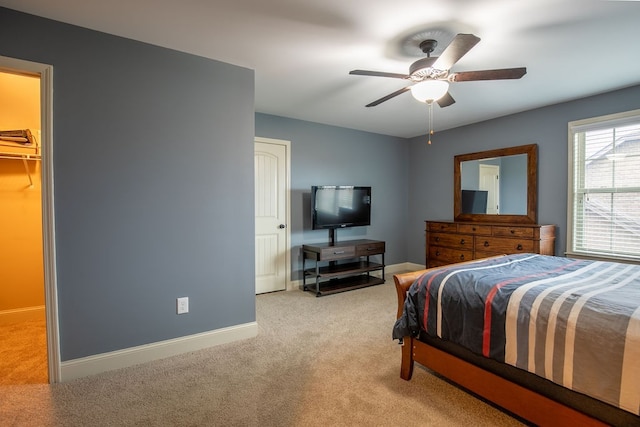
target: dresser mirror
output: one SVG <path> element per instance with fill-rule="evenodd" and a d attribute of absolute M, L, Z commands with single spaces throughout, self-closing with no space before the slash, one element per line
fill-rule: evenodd
<path fill-rule="evenodd" d="M 461 221 L 533 224 L 537 223 L 537 144 L 527 145 L 454 156 L 454 220 Z"/>

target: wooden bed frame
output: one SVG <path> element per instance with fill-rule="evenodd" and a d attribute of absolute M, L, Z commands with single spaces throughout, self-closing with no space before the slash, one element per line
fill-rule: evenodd
<path fill-rule="evenodd" d="M 407 380 L 411 379 L 415 362 L 432 370 L 464 388 L 520 417 L 532 422 L 537 425 L 546 426 L 557 425 L 604 426 L 609 425 L 601 421 L 504 378 L 428 344 L 410 337 L 405 337 L 403 341 L 401 371 L 401 378 Z M 412 283 L 428 269 L 414 272 L 394 275 L 398 299 L 398 306 L 397 317 L 402 315 L 407 292 Z"/>

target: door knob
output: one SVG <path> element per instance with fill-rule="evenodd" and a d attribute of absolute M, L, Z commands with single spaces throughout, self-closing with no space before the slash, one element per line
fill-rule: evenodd
<path fill-rule="evenodd" d="M 281 229 L 287 228 L 286 227 L 286 225 L 285 224 L 281 224 L 277 227 Z"/>

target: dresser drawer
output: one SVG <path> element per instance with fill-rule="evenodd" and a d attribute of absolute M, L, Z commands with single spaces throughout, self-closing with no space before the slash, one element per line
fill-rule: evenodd
<path fill-rule="evenodd" d="M 476 239 L 475 248 L 476 252 L 488 252 L 510 254 L 530 252 L 534 252 L 534 242 L 530 240 L 489 237 L 479 237 Z"/>
<path fill-rule="evenodd" d="M 493 228 L 489 225 L 465 224 L 458 224 L 458 231 L 461 233 L 471 234 L 478 235 L 491 235 L 492 229 Z"/>
<path fill-rule="evenodd" d="M 459 222 L 440 220 L 438 221 L 425 221 L 426 235 L 426 265 L 430 268 L 437 266 L 505 254 L 536 253 L 551 255 L 555 255 L 555 226 L 534 224 L 478 222 L 468 221 Z"/>
<path fill-rule="evenodd" d="M 473 235 L 456 234 L 440 233 L 429 233 L 429 246 L 442 246 L 451 248 L 455 248 L 472 250 L 473 246 Z"/>
<path fill-rule="evenodd" d="M 511 237 L 530 238 L 534 238 L 534 229 L 531 227 L 524 227 L 502 226 L 492 226 L 492 235 L 498 237 Z"/>
<path fill-rule="evenodd" d="M 460 250 L 449 248 L 434 246 L 429 246 L 429 263 L 430 266 L 433 260 L 444 263 L 453 263 L 471 260 L 473 259 L 473 252 L 470 247 L 469 250 Z"/>
<path fill-rule="evenodd" d="M 352 258 L 356 256 L 356 246 L 337 246 L 335 247 L 329 247 L 321 250 L 320 255 L 320 260 L 335 260 L 339 259 Z"/>
<path fill-rule="evenodd" d="M 370 255 L 381 254 L 385 252 L 385 242 L 371 242 L 373 243 L 361 244 L 356 246 L 356 256 L 366 256 Z"/>
<path fill-rule="evenodd" d="M 457 232 L 457 224 L 455 223 L 437 222 L 429 222 L 427 223 L 428 231 L 431 232 Z"/>

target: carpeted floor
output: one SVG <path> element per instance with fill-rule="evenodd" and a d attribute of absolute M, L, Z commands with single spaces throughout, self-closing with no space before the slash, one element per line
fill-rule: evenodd
<path fill-rule="evenodd" d="M 515 426 L 523 424 L 423 369 L 416 369 L 410 383 L 399 378 L 400 348 L 390 337 L 396 310 L 395 290 L 391 279 L 386 284 L 320 298 L 299 291 L 281 292 L 257 296 L 258 337 L 81 379 L 64 384 L 0 386 L 0 417 L 4 425 L 19 426 L 363 426 Z"/>
<path fill-rule="evenodd" d="M 48 380 L 47 372 L 46 335 L 45 317 L 39 320 L 31 320 L 17 323 L 5 324 L 0 325 L 0 386 L 26 384 L 46 384 Z"/>

